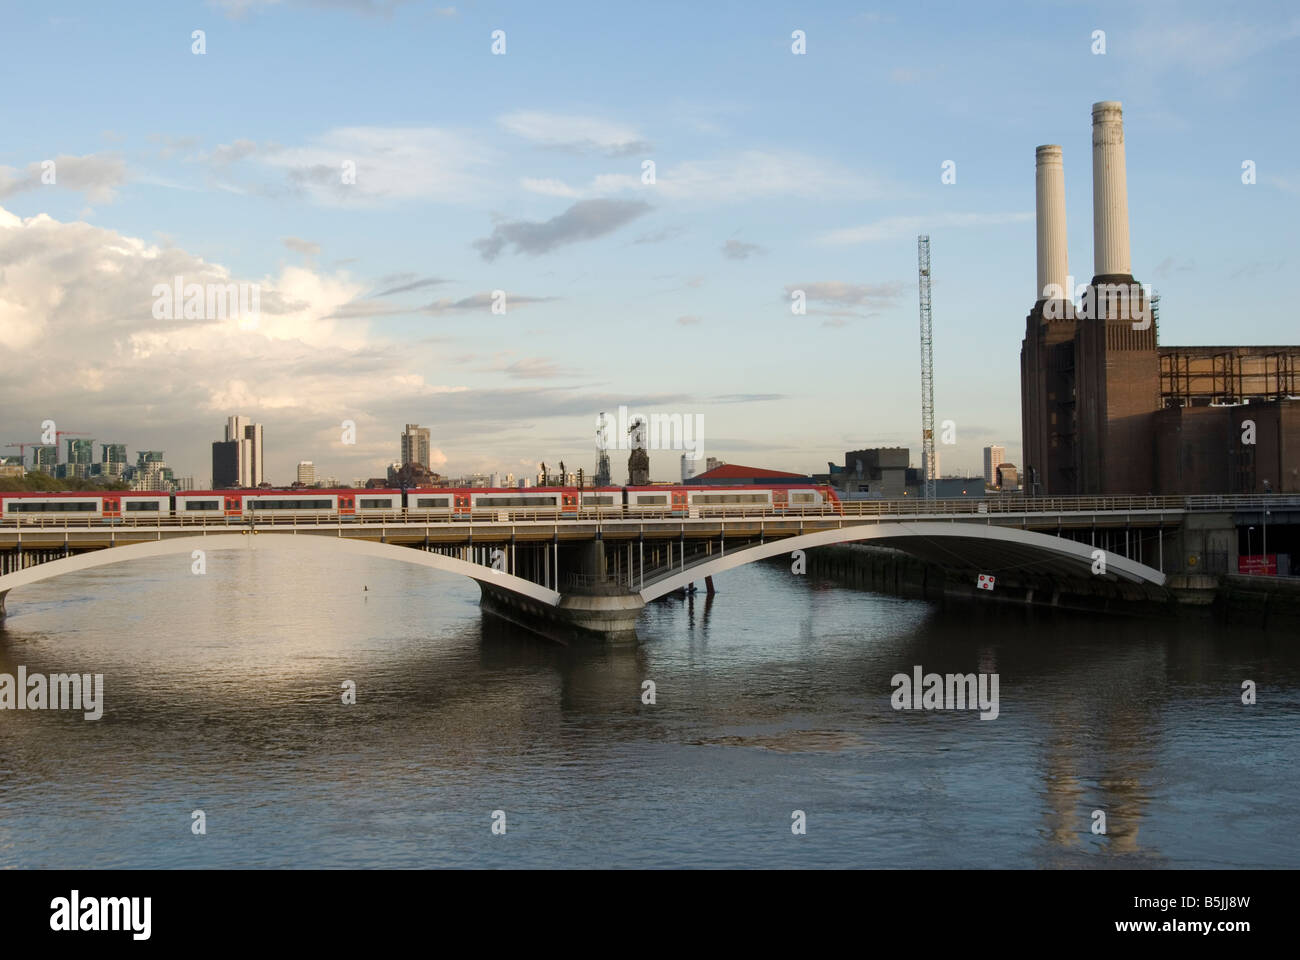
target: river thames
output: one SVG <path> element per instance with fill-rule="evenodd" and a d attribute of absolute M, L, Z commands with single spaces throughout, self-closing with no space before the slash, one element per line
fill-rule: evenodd
<path fill-rule="evenodd" d="M 0 674 L 103 674 L 104 717 L 87 722 L 79 711 L 0 711 L 0 867 L 79 868 L 128 867 L 945 867 L 1295 867 L 1300 865 L 1300 651 L 1294 637 L 1220 625 L 1035 615 L 1010 607 L 947 606 L 857 591 L 768 563 L 741 568 L 718 579 L 719 594 L 651 603 L 638 625 L 641 643 L 629 647 L 557 646 L 481 614 L 473 582 L 398 563 L 346 557 L 304 543 L 264 543 L 210 556 L 206 575 L 192 575 L 189 557 L 153 559 L 77 574 L 14 591 L 0 636 Z M 891 677 L 914 672 L 997 674 L 999 715 L 983 721 L 977 710 L 894 710 Z M 1258 703 L 1242 704 L 1242 683 L 1256 684 Z M 802 810 L 807 834 L 792 833 L 793 812 Z M 192 815 L 201 809 L 207 833 L 192 833 Z M 1106 834 L 1093 833 L 1094 811 L 1104 812 Z M 645 681 L 654 681 L 655 704 L 642 702 Z M 356 684 L 356 704 L 342 702 L 347 681 Z"/>

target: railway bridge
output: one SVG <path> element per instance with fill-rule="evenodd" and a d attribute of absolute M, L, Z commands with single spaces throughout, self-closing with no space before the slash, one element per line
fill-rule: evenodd
<path fill-rule="evenodd" d="M 79 519 L 73 516 L 0 518 L 0 617 L 11 590 L 65 574 L 146 557 L 173 555 L 188 564 L 195 552 L 248 548 L 256 537 L 310 537 L 324 548 L 417 564 L 469 577 L 479 584 L 483 609 L 559 640 L 582 634 L 614 641 L 635 639 L 635 621 L 645 604 L 744 564 L 833 544 L 869 543 L 909 553 L 973 585 L 981 573 L 995 578 L 999 590 L 1013 589 L 1031 602 L 1053 602 L 1062 585 L 1087 583 L 1090 590 L 1140 590 L 1148 597 L 1169 597 L 1169 576 L 1235 570 L 1241 531 L 1251 529 L 1266 554 L 1269 523 L 1276 544 L 1291 543 L 1300 531 L 1300 497 L 1223 496 L 1219 497 L 995 498 L 983 500 L 850 501 L 803 510 L 727 507 L 697 517 L 644 509 L 634 516 L 594 510 L 564 516 L 527 510 L 495 511 L 466 518 L 416 519 L 402 513 L 362 518 L 289 516 L 238 518 Z"/>

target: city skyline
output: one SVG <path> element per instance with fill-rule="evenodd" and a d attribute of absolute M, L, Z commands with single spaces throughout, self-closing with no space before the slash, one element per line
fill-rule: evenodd
<path fill-rule="evenodd" d="M 319 468 L 316 461 L 308 459 L 295 460 L 293 470 L 294 480 L 277 480 L 258 471 L 256 481 L 237 484 L 242 487 L 255 487 L 264 482 L 278 488 L 286 488 L 297 482 L 304 483 L 304 467 L 313 478 L 306 485 L 319 484 L 328 478 L 337 479 L 343 485 L 363 483 L 406 463 L 408 433 L 417 438 L 413 443 L 414 449 L 426 449 L 428 430 L 407 422 L 397 441 L 399 456 L 384 463 L 383 469 L 369 475 L 356 475 L 349 477 Z M 651 480 L 657 483 L 669 483 L 679 479 L 684 482 L 688 479 L 684 474 L 688 464 L 694 464 L 689 475 L 694 476 L 729 462 L 724 458 L 711 455 L 692 460 L 687 454 L 676 455 L 680 473 L 672 475 L 654 473 L 657 462 L 661 468 L 675 452 L 671 450 L 651 450 Z M 118 442 L 111 443 L 94 440 L 77 440 L 77 444 L 101 444 L 101 461 L 93 464 L 102 468 L 100 473 L 74 474 L 84 478 L 120 479 L 122 472 L 121 467 L 126 465 L 125 452 L 131 445 Z M 249 424 L 247 416 L 233 415 L 228 417 L 224 429 L 228 438 L 235 429 L 253 431 L 249 436 L 256 436 L 256 449 L 261 450 L 262 424 Z M 516 470 L 495 470 L 440 474 L 441 480 L 479 478 L 494 476 L 515 478 Z M 250 456 L 254 441 L 246 438 L 240 448 L 251 452 L 231 453 L 230 468 L 240 477 L 244 477 L 244 471 L 239 465 L 238 456 Z M 575 475 L 580 468 L 591 483 L 598 475 L 600 457 L 597 453 L 593 458 L 596 462 L 595 468 L 589 468 L 585 463 L 571 464 L 572 468 L 565 473 Z M 165 451 L 156 449 L 137 450 L 138 466 L 148 461 L 164 462 Z M 546 460 L 539 458 L 530 471 L 527 464 L 522 465 L 519 481 L 530 478 Z M 939 475 L 949 478 L 976 477 L 980 474 L 967 468 Z M 67 470 L 69 477 L 73 476 L 71 461 L 61 460 L 43 472 L 55 473 L 55 467 Z M 813 475 L 823 472 L 819 469 L 822 460 L 796 472 L 806 475 Z M 229 484 L 218 484 L 213 474 L 209 483 L 192 486 L 193 489 L 220 488 Z M 23 462 L 26 472 L 42 472 L 32 455 L 33 462 Z M 212 442 L 212 453 L 215 458 L 217 448 L 230 445 L 232 440 Z M 0 455 L 0 464 L 18 461 L 18 456 Z M 178 479 L 192 479 L 203 475 L 190 472 L 177 474 Z M 924 456 L 918 451 L 907 448 L 912 460 L 918 455 L 924 463 Z M 33 449 L 55 449 L 55 445 L 33 445 Z M 104 469 L 114 463 L 118 468 L 115 472 Z M 176 474 L 176 470 L 168 465 L 168 474 Z M 936 464 L 941 463 L 941 454 L 936 454 Z M 611 485 L 623 485 L 611 479 Z M 66 441 L 70 448 L 75 441 Z M 622 465 L 626 473 L 626 459 Z M 985 451 L 986 463 L 988 447 Z M 552 458 L 551 463 L 559 462 Z"/>
<path fill-rule="evenodd" d="M 0 253 L 8 264 L 0 306 L 0 342 L 22 373 L 0 379 L 0 398 L 16 442 L 46 418 L 118 440 L 125 424 L 190 472 L 209 459 L 207 424 L 231 408 L 276 428 L 265 475 L 290 478 L 303 457 L 328 476 L 379 475 L 392 459 L 392 431 L 415 419 L 433 432 L 429 468 L 444 474 L 525 472 L 542 460 L 595 466 L 591 424 L 600 409 L 685 412 L 709 421 L 707 456 L 799 472 L 856 447 L 905 444 L 920 458 L 914 235 L 929 232 L 934 248 L 936 419 L 955 421 L 956 444 L 938 449 L 946 470 L 980 473 L 983 447 L 1000 444 L 1021 465 L 1017 352 L 1034 277 L 1034 148 L 1062 145 L 1071 263 L 1080 282 L 1091 257 L 1088 107 L 1103 98 L 1126 103 L 1133 271 L 1160 291 L 1163 340 L 1190 345 L 1242 341 L 1232 317 L 1250 315 L 1249 343 L 1289 343 L 1287 322 L 1267 301 L 1297 275 L 1295 130 L 1271 121 L 1296 69 L 1285 47 L 1300 22 L 1279 4 L 1271 28 L 1195 3 L 1158 14 L 1113 4 L 1041 21 L 1014 4 L 996 13 L 956 10 L 916 31 L 916 12 L 879 13 L 838 5 L 810 13 L 756 11 L 741 24 L 712 11 L 690 11 L 691 30 L 649 23 L 644 51 L 605 50 L 581 11 L 487 13 L 398 6 L 385 16 L 257 2 L 196 6 L 180 21 L 161 3 L 122 44 L 99 43 L 113 15 L 86 5 L 56 20 L 26 8 L 16 24 L 63 46 L 76 68 L 51 78 L 16 49 L 0 174 Z M 260 315 L 184 320 L 172 281 L 260 285 Z M 146 63 L 161 63 L 180 78 L 147 106 L 87 102 L 95 70 L 132 83 Z M 372 81 L 304 100 L 328 52 Z M 581 78 L 590 70 L 656 77 L 652 91 L 594 91 Z M 292 79 L 276 91 L 256 82 L 258 57 L 272 49 Z M 663 44 L 680 47 L 690 71 L 664 74 L 653 66 Z M 471 80 L 456 100 L 413 95 L 460 76 Z M 987 69 L 994 43 L 1015 46 L 1017 69 Z M 503 25 L 512 39 L 506 56 L 491 55 L 489 33 Z M 261 97 L 274 121 L 224 105 Z M 320 171 L 355 162 L 355 183 L 336 183 Z M 1021 82 L 1035 68 L 1054 72 L 1050 90 Z M 652 455 L 652 474 L 670 478 L 680 467 Z M 890 93 L 867 101 L 854 93 L 859 80 Z M 542 49 L 581 49 L 581 61 L 556 60 Z M 290 40 L 307 28 L 318 40 L 306 53 Z M 791 30 L 807 33 L 807 54 L 792 54 Z M 794 290 L 806 293 L 808 313 L 790 313 Z M 193 28 L 206 30 L 206 52 L 191 52 Z M 1206 122 L 1217 130 L 1214 150 L 1202 151 Z M 355 424 L 355 444 L 340 442 L 344 421 Z M 1094 30 L 1106 30 L 1106 53 L 1095 53 Z M 157 309 L 160 284 L 173 312 Z"/>

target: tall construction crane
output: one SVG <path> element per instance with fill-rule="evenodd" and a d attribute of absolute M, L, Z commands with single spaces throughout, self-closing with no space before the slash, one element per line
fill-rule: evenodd
<path fill-rule="evenodd" d="M 920 336 L 921 358 L 923 478 L 923 498 L 935 500 L 937 493 L 934 435 L 933 364 L 933 326 L 931 310 L 931 286 L 930 239 L 928 235 L 918 235 L 918 270 L 920 309 Z"/>

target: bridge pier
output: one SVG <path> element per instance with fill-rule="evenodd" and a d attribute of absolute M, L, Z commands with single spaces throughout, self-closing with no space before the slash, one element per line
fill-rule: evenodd
<path fill-rule="evenodd" d="M 8 591 L 0 591 L 0 621 L 4 621 L 6 614 L 5 601 Z"/>
<path fill-rule="evenodd" d="M 480 608 L 487 613 L 557 642 L 565 644 L 577 642 L 631 643 L 637 641 L 635 623 L 645 605 L 644 599 L 625 582 L 631 571 L 619 569 L 620 576 L 609 572 L 607 565 L 607 545 L 602 539 L 583 543 L 547 543 L 544 548 L 542 578 L 561 595 L 557 603 L 542 602 L 505 585 L 479 579 L 481 593 Z M 621 561 L 623 552 L 617 551 L 612 554 Z"/>
<path fill-rule="evenodd" d="M 637 639 L 635 623 L 645 605 L 639 594 L 629 592 L 615 583 L 593 584 L 563 593 L 557 606 L 545 604 L 510 590 L 479 580 L 481 592 L 480 607 L 486 612 L 562 644 L 585 641 L 598 641 L 608 643 L 634 643 Z"/>

